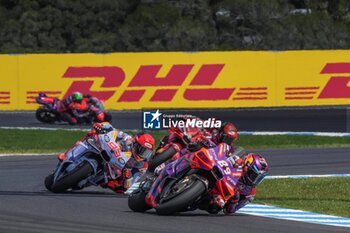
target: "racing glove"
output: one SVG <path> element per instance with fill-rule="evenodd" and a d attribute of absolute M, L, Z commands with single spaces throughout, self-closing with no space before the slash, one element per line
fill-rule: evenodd
<path fill-rule="evenodd" d="M 96 133 L 99 134 L 103 131 L 103 124 L 101 123 L 94 123 L 93 126 L 93 131 L 94 129 Z"/>
<path fill-rule="evenodd" d="M 239 192 L 236 192 L 234 196 L 229 199 L 226 203 L 223 210 L 226 215 L 230 215 L 234 213 L 238 210 L 243 207 L 249 203 L 254 199 L 254 195 L 246 196 L 242 195 L 241 196 Z"/>
<path fill-rule="evenodd" d="M 100 123 L 96 122 L 95 124 L 94 122 L 93 128 L 96 132 L 98 134 L 104 134 L 114 130 L 112 126 L 108 123 L 104 124 L 105 123 Z"/>

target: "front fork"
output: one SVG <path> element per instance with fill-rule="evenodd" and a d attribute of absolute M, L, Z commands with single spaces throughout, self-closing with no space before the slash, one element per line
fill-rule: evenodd
<path fill-rule="evenodd" d="M 84 157 L 80 160 L 76 162 L 70 160 L 60 161 L 56 168 L 54 172 L 54 182 L 60 177 L 63 175 L 64 171 L 66 171 L 68 172 L 74 169 L 78 166 L 84 161 L 88 162 L 90 164 L 94 171 L 94 176 L 97 175 L 98 171 L 98 164 L 97 160 Z"/>
<path fill-rule="evenodd" d="M 150 191 L 147 193 L 146 198 L 146 203 L 154 208 L 156 208 L 164 188 L 171 187 L 170 183 L 175 182 L 186 175 L 190 174 L 188 173 L 193 173 L 190 165 L 190 161 L 185 157 L 181 157 L 181 158 L 168 164 L 155 181 L 152 185 Z M 206 186 L 208 187 L 207 181 L 205 182 Z M 204 178 L 203 181 L 204 183 Z"/>

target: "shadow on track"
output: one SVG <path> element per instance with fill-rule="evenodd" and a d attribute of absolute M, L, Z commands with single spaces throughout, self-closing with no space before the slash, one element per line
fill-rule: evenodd
<path fill-rule="evenodd" d="M 203 210 L 199 210 L 183 212 L 178 212 L 173 214 L 167 215 L 158 215 L 155 211 L 153 208 L 152 210 L 144 212 L 134 212 L 130 210 L 124 211 L 121 212 L 127 213 L 131 213 L 148 216 L 158 216 L 162 218 L 165 218 L 170 216 L 173 217 L 207 217 L 214 218 L 233 217 L 230 215 L 226 215 L 222 213 L 216 214 L 211 214 Z M 246 216 L 245 214 L 235 213 L 234 216 L 237 217 L 241 217 Z M 203 211 L 199 213 L 198 212 L 198 211 Z"/>

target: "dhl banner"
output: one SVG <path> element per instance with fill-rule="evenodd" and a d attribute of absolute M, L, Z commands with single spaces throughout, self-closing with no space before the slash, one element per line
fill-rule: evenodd
<path fill-rule="evenodd" d="M 199 52 L 195 53 L 175 52 L 143 53 L 81 54 L 46 54 L 24 55 L 0 55 L 0 110 L 35 110 L 38 106 L 35 102 L 35 97 L 41 92 L 61 99 L 76 91 L 92 95 L 104 100 L 107 108 L 116 110 L 150 108 L 218 108 L 298 106 L 335 105 L 350 105 L 350 51 L 339 51 L 300 51 L 278 52 Z"/>

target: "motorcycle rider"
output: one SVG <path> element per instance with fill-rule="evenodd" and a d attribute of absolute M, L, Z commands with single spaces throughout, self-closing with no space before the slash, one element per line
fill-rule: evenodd
<path fill-rule="evenodd" d="M 238 132 L 234 124 L 229 122 L 225 122 L 219 129 L 213 128 L 207 130 L 203 129 L 203 130 L 198 129 L 192 136 L 192 141 L 186 144 L 183 140 L 179 139 L 176 135 L 172 134 L 163 138 L 155 153 L 149 162 L 149 167 L 147 171 L 152 174 L 158 166 L 163 163 L 171 160 L 175 160 L 179 157 L 181 153 L 186 153 L 187 150 L 192 151 L 196 151 L 203 147 L 214 147 L 222 142 L 226 143 L 226 144 L 231 146 L 230 150 L 233 150 L 233 143 L 237 140 L 238 136 Z"/>
<path fill-rule="evenodd" d="M 149 157 L 153 154 L 154 146 L 154 138 L 150 134 L 138 133 L 133 139 L 131 145 L 131 157 L 127 162 L 125 167 L 123 171 L 123 175 L 118 177 L 116 180 L 111 180 L 106 183 L 101 185 L 103 187 L 107 187 L 114 191 L 118 193 L 123 193 L 130 188 L 133 183 L 137 181 L 140 176 L 145 172 L 148 166 L 148 162 L 147 161 Z"/>
<path fill-rule="evenodd" d="M 204 129 L 192 129 L 193 133 L 192 138 L 192 142 L 185 144 L 184 140 L 179 139 L 176 135 L 172 134 L 163 138 L 163 139 L 153 155 L 150 159 L 148 168 L 146 171 L 147 176 L 143 185 L 143 190 L 147 191 L 151 186 L 157 174 L 164 168 L 166 164 L 179 158 L 183 154 L 187 153 L 188 151 L 193 152 L 199 150 L 203 147 L 207 148 L 216 146 L 223 142 L 228 146 L 224 147 L 226 155 L 227 154 L 233 153 L 234 149 L 233 143 L 237 140 L 238 136 L 237 130 L 233 123 L 225 122 L 219 129 L 215 128 L 206 130 Z"/>
<path fill-rule="evenodd" d="M 88 109 L 95 115 L 96 121 L 101 122 L 106 121 L 106 117 L 104 111 L 104 106 L 101 100 L 100 100 L 96 97 L 86 94 L 87 95 L 83 95 L 83 100 L 85 100 L 86 101 L 88 105 Z"/>
<path fill-rule="evenodd" d="M 213 128 L 208 131 L 210 134 L 209 139 L 216 145 L 217 145 L 223 142 L 228 145 L 232 146 L 233 147 L 238 138 L 238 133 L 237 129 L 233 123 L 229 122 L 224 122 L 220 129 L 214 128 Z"/>
<path fill-rule="evenodd" d="M 268 173 L 268 165 L 265 159 L 261 155 L 254 153 L 249 153 L 242 159 L 237 156 L 233 156 L 229 157 L 229 159 L 235 167 L 242 168 L 242 175 L 235 189 L 235 195 L 230 198 L 226 203 L 223 198 L 216 190 L 212 190 L 199 206 L 200 209 L 208 211 L 209 213 L 216 214 L 222 210 L 226 215 L 232 214 L 249 203 L 252 202 L 256 194 L 256 186 L 260 184 Z"/>
<path fill-rule="evenodd" d="M 73 125 L 78 123 L 77 118 L 81 117 L 84 115 L 80 112 L 84 112 L 88 110 L 88 105 L 87 100 L 82 97 L 84 97 L 82 93 L 78 92 L 74 92 L 73 94 L 67 97 L 59 102 L 58 105 L 57 111 L 59 112 L 62 119 L 62 120 L 67 122 Z"/>
<path fill-rule="evenodd" d="M 124 169 L 117 174 L 117 178 L 113 180 L 110 180 L 106 183 L 100 184 L 100 186 L 104 188 L 108 188 L 118 193 L 124 193 L 144 172 L 147 168 L 148 164 L 147 160 L 152 156 L 154 148 L 155 141 L 153 137 L 149 134 L 142 133 L 138 133 L 134 138 L 128 134 L 120 130 L 116 129 L 108 122 L 104 122 L 100 123 L 94 123 L 92 128 L 82 140 L 97 134 L 104 134 L 113 131 L 115 132 L 116 138 L 115 140 L 120 147 L 121 151 L 126 154 L 130 153 L 130 157 L 125 166 Z M 58 160 L 64 160 L 66 156 L 64 155 L 69 151 L 67 151 L 58 155 Z M 76 142 L 79 143 L 80 141 Z"/>
<path fill-rule="evenodd" d="M 123 193 L 144 173 L 148 166 L 147 160 L 152 156 L 154 148 L 155 141 L 153 137 L 149 134 L 142 133 L 138 133 L 134 138 L 120 130 L 115 129 L 111 124 L 107 123 L 95 123 L 92 131 L 90 131 L 89 135 L 95 134 L 106 133 L 112 131 L 116 132 L 116 141 L 120 146 L 123 152 L 131 152 L 131 155 L 124 168 L 120 175 L 114 180 L 110 180 L 106 183 L 101 185 L 101 187 L 110 189 L 118 193 Z"/>

